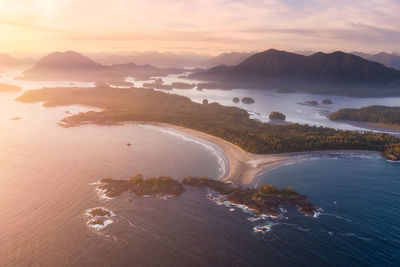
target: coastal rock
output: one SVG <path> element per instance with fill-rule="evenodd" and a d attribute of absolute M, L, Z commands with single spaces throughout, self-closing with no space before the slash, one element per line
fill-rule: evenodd
<path fill-rule="evenodd" d="M 251 104 L 255 103 L 255 100 L 253 98 L 249 97 L 243 97 L 241 101 L 243 102 L 241 103 L 247 104 Z"/>
<path fill-rule="evenodd" d="M 328 104 L 328 105 L 333 103 L 332 100 L 328 99 L 323 99 L 322 102 L 324 104 Z"/>
<path fill-rule="evenodd" d="M 171 84 L 174 89 L 193 89 L 195 86 L 195 84 L 191 84 L 180 82 L 175 82 Z"/>
<path fill-rule="evenodd" d="M 284 121 L 286 118 L 287 117 L 283 114 L 279 112 L 275 111 L 271 112 L 269 115 L 269 119 L 271 120 L 275 120 Z"/>

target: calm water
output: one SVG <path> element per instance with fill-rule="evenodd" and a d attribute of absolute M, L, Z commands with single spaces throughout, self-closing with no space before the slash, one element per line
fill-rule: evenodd
<path fill-rule="evenodd" d="M 250 90 L 246 89 L 224 90 L 204 90 L 200 91 L 195 89 L 187 90 L 176 90 L 166 91 L 166 92 L 183 95 L 189 97 L 195 102 L 202 103 L 203 99 L 207 99 L 211 102 L 217 102 L 223 105 L 236 106 L 247 110 L 252 117 L 265 122 L 269 121 L 269 114 L 273 111 L 278 111 L 284 113 L 287 121 L 312 125 L 329 127 L 338 129 L 361 130 L 367 130 L 366 125 L 353 125 L 343 122 L 332 121 L 327 118 L 327 115 L 341 108 L 358 108 L 373 105 L 400 106 L 400 97 L 374 98 L 353 98 L 340 96 L 316 95 L 301 93 L 282 94 L 266 90 Z M 232 103 L 232 97 L 251 97 L 255 99 L 255 104 Z M 168 77 L 161 77 L 167 85 L 177 80 L 177 75 L 171 75 Z M 317 106 L 300 105 L 299 103 L 304 103 L 311 100 L 315 100 L 321 103 Z M 330 105 L 321 104 L 322 99 L 331 99 L 334 103 Z M 180 80 L 189 83 L 197 82 L 198 81 L 186 80 Z M 142 82 L 135 82 L 137 86 L 141 86 Z M 400 134 L 400 131 L 386 131 L 390 132 Z"/>
<path fill-rule="evenodd" d="M 389 162 L 377 156 L 355 156 L 351 157 L 337 156 L 338 157 L 315 158 L 296 164 L 279 168 L 259 177 L 261 182 L 274 184 L 279 187 L 291 185 L 301 192 L 310 196 L 312 202 L 322 207 L 323 211 L 317 219 L 304 218 L 300 216 L 289 216 L 289 220 L 282 220 L 280 225 L 273 227 L 273 233 L 290 244 L 291 252 L 297 263 L 308 265 L 331 263 L 337 265 L 351 265 L 400 266 L 400 164 Z"/>
<path fill-rule="evenodd" d="M 400 265 L 400 235 L 400 164 L 388 162 L 377 156 L 330 157 L 316 158 L 276 169 L 260 176 L 260 181 L 280 186 L 292 185 L 301 193 L 309 195 L 312 202 L 324 209 L 317 219 L 300 215 L 293 209 L 287 210 L 282 219 L 263 219 L 235 208 L 219 205 L 207 199 L 208 192 L 190 188 L 180 197 L 167 200 L 132 197 L 133 203 L 125 203 L 128 194 L 112 201 L 99 198 L 92 183 L 106 177 L 121 179 L 140 173 L 146 176 L 170 175 L 178 179 L 188 175 L 218 177 L 223 173 L 224 163 L 220 149 L 206 142 L 177 133 L 150 126 L 130 125 L 109 127 L 89 126 L 65 129 L 55 124 L 69 111 L 73 113 L 89 110 L 82 107 L 43 108 L 41 104 L 23 104 L 13 101 L 20 93 L 1 93 L 0 100 L 0 266 L 19 265 L 55 266 L 78 265 L 82 266 L 105 265 L 165 266 L 211 265 L 216 266 L 335 265 Z M 84 212 L 92 207 L 106 207 L 114 212 L 113 223 L 99 231 L 88 229 Z M 265 234 L 255 233 L 253 227 L 266 224 L 272 230 Z M 40 88 L 37 83 L 26 83 L 27 88 Z M 230 101 L 232 92 L 227 92 L 223 98 Z M 22 117 L 14 122 L 12 117 Z M 214 93 L 223 95 L 223 90 Z"/>

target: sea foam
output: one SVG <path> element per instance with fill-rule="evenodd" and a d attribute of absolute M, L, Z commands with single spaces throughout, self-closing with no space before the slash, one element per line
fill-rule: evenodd
<path fill-rule="evenodd" d="M 220 179 L 226 176 L 228 167 L 228 162 L 223 152 L 215 146 L 218 146 L 210 142 L 189 134 L 187 134 L 171 128 L 163 127 L 152 125 L 144 124 L 140 124 L 140 126 L 152 129 L 154 129 L 160 132 L 165 133 L 181 138 L 181 139 L 186 141 L 193 142 L 200 145 L 207 150 L 211 152 L 217 158 L 219 167 L 218 174 L 219 174 L 217 178 Z"/>

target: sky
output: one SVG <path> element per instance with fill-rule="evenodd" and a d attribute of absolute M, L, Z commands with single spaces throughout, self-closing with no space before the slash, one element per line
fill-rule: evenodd
<path fill-rule="evenodd" d="M 213 54 L 232 51 L 259 51 L 273 48 L 294 51 L 308 50 L 329 52 L 338 50 L 371 52 L 400 50 L 400 0 L 234 0 L 114 0 L 110 1 L 94 0 L 0 0 L 0 52 L 12 53 L 17 52 L 39 53 L 63 50 L 74 50 L 82 52 L 121 51 L 164 51 L 206 53 Z"/>

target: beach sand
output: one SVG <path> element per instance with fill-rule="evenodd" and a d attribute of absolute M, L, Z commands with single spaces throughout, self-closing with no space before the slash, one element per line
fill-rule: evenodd
<path fill-rule="evenodd" d="M 289 159 L 289 157 L 279 155 L 257 154 L 248 153 L 239 147 L 222 139 L 202 132 L 187 128 L 165 123 L 154 123 L 144 122 L 143 124 L 151 125 L 170 128 L 209 141 L 218 145 L 223 149 L 229 165 L 229 171 L 223 178 L 223 180 L 238 183 L 245 185 L 252 184 L 255 176 L 264 169 L 282 162 Z"/>

